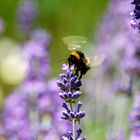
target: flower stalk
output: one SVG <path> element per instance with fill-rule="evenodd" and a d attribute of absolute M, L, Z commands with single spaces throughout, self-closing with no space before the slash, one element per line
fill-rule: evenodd
<path fill-rule="evenodd" d="M 77 121 L 79 125 L 80 124 L 80 120 L 85 116 L 85 112 L 80 110 L 82 103 L 80 101 L 78 102 L 76 107 L 74 109 L 74 105 L 78 99 L 81 95 L 80 88 L 82 84 L 77 75 L 74 74 L 74 68 L 75 67 L 64 64 L 61 69 L 66 71 L 66 73 L 60 74 L 60 81 L 57 81 L 57 84 L 61 91 L 59 94 L 59 95 L 64 101 L 62 107 L 65 109 L 63 110 L 61 118 L 63 119 L 71 122 L 72 130 L 72 132 L 68 131 L 62 138 L 64 140 L 84 140 L 87 138 L 83 137 L 80 137 L 81 133 L 82 133 L 82 129 L 81 128 L 77 129 Z"/>
<path fill-rule="evenodd" d="M 72 119 L 72 124 L 73 128 L 72 126 L 73 132 L 73 140 L 76 140 L 76 136 L 75 131 L 76 130 L 75 127 L 75 119 Z"/>

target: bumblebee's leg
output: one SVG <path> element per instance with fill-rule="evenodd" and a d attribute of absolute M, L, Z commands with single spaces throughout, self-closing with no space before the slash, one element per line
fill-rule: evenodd
<path fill-rule="evenodd" d="M 78 72 L 79 72 L 78 68 L 76 67 L 75 71 L 75 75 L 79 76 Z"/>
<path fill-rule="evenodd" d="M 80 72 L 79 81 L 82 77 L 82 74 Z"/>
<path fill-rule="evenodd" d="M 67 61 L 69 62 L 69 69 L 72 65 L 72 62 L 71 61 Z"/>
<path fill-rule="evenodd" d="M 71 62 L 69 60 L 69 68 L 71 66 Z"/>

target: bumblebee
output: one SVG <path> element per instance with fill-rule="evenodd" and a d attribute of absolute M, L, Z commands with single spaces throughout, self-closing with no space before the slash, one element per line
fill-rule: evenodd
<path fill-rule="evenodd" d="M 70 55 L 67 60 L 68 60 L 69 66 L 74 65 L 75 69 L 75 74 L 80 77 L 78 78 L 81 79 L 82 77 L 82 75 L 86 74 L 86 72 L 90 69 L 90 65 L 88 57 L 85 57 L 84 53 L 83 53 L 80 51 L 72 51 Z"/>
<path fill-rule="evenodd" d="M 80 49 L 82 45 L 86 43 L 86 39 L 85 37 L 77 36 L 69 36 L 64 38 L 63 39 L 64 43 L 65 43 L 70 51 L 71 51 L 70 55 L 67 60 L 69 64 L 69 66 L 74 65 L 75 73 L 79 78 L 80 79 L 81 79 L 83 75 L 87 73 L 87 71 L 92 67 L 90 66 L 95 66 L 100 64 L 103 60 L 103 55 L 102 58 L 97 56 L 95 56 L 92 60 L 94 61 L 91 61 L 91 58 L 86 56 L 85 55 L 84 53 L 78 50 L 79 49 Z"/>

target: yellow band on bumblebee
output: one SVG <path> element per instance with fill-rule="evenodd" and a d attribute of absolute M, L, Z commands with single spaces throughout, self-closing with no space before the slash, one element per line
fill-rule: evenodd
<path fill-rule="evenodd" d="M 76 51 L 72 51 L 71 55 L 75 56 L 78 60 L 80 60 L 80 56 Z"/>

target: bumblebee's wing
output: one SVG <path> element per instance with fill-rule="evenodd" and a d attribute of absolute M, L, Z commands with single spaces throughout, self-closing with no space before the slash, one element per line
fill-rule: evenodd
<path fill-rule="evenodd" d="M 63 41 L 67 46 L 69 50 L 75 50 L 79 49 L 82 45 L 86 43 L 86 38 L 82 36 L 67 36 L 69 37 L 65 37 L 64 36 Z"/>
<path fill-rule="evenodd" d="M 88 62 L 91 67 L 95 67 L 100 65 L 101 64 L 102 64 L 105 59 L 105 55 L 97 55 L 93 57 L 87 57 Z"/>

